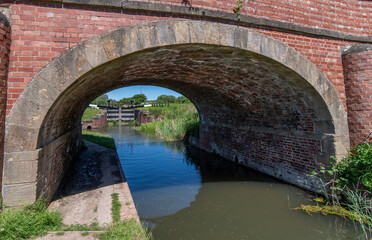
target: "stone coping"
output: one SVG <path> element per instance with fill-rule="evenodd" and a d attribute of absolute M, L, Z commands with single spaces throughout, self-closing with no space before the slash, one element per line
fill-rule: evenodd
<path fill-rule="evenodd" d="M 342 48 L 342 55 L 352 54 L 357 53 L 368 51 L 372 51 L 372 44 L 357 44 L 355 45 L 350 45 Z"/>

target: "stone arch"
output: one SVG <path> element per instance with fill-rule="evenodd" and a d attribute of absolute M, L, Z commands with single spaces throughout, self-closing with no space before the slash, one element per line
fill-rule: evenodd
<path fill-rule="evenodd" d="M 262 124 L 277 133 L 284 132 L 288 135 L 293 135 L 314 138 L 320 143 L 318 155 L 312 157 L 318 162 L 326 161 L 330 155 L 343 155 L 348 147 L 348 129 L 344 107 L 334 87 L 321 71 L 312 63 L 298 52 L 281 42 L 252 30 L 232 25 L 202 21 L 178 20 L 152 22 L 121 28 L 90 39 L 66 51 L 46 66 L 33 78 L 17 100 L 7 119 L 6 127 L 3 195 L 4 205 L 11 205 L 19 201 L 31 202 L 43 195 L 50 199 L 58 185 L 65 168 L 79 148 L 80 140 L 80 117 L 86 105 L 98 95 L 118 87 L 137 84 L 148 84 L 169 87 L 192 99 L 200 112 L 205 111 L 201 116 L 201 123 L 213 130 L 214 125 L 225 126 L 236 124 L 235 120 L 248 122 L 250 112 L 258 117 L 269 116 L 260 114 L 255 109 L 267 104 L 268 100 L 261 106 L 259 101 L 252 103 L 252 92 L 243 96 L 239 91 L 239 82 L 232 86 L 226 83 L 226 89 L 221 85 L 214 88 L 221 99 L 224 112 L 214 113 L 205 106 L 216 101 L 210 94 L 205 94 L 209 100 L 202 100 L 197 97 L 203 93 L 200 89 L 211 90 L 214 83 L 208 75 L 208 81 L 201 82 L 205 72 L 184 68 L 176 73 L 179 80 L 171 81 L 165 77 L 157 82 L 150 74 L 155 72 L 159 79 L 168 71 L 174 71 L 169 67 L 179 59 L 173 59 L 171 54 L 165 54 L 173 51 L 191 63 L 198 63 L 187 55 L 190 48 L 196 54 L 208 56 L 207 60 L 222 64 L 226 61 L 230 61 L 229 72 L 218 80 L 221 84 L 227 79 L 231 79 L 231 74 L 240 70 L 233 67 L 253 64 L 243 75 L 267 65 L 255 74 L 254 78 L 264 78 L 265 74 L 264 70 L 272 69 L 274 77 L 267 82 L 268 86 L 288 85 L 285 89 L 289 95 L 299 89 L 305 92 L 306 98 L 296 99 L 296 104 L 306 108 L 310 106 L 316 116 L 315 130 L 302 131 L 306 124 L 301 119 L 301 113 L 295 113 L 291 119 L 282 120 L 296 123 L 303 122 L 301 129 L 286 123 L 276 128 L 280 121 L 274 117 L 272 123 L 268 120 Z M 316 190 L 316 183 L 306 177 L 288 176 L 279 170 L 275 172 L 252 161 L 248 157 L 245 164 L 303 187 Z M 227 158 L 239 154 L 237 149 L 225 154 L 218 144 L 204 132 L 199 143 L 202 148 L 219 153 Z M 188 71 L 198 74 L 199 84 L 181 83 L 182 73 Z M 216 122 L 208 125 L 212 114 L 216 119 L 227 114 L 233 114 L 235 119 L 223 122 Z M 244 103 L 249 112 L 235 113 L 231 111 L 236 103 Z M 261 128 L 254 125 L 253 118 L 241 128 L 250 131 Z M 148 66 L 140 71 L 130 67 L 135 62 L 140 67 L 139 63 L 145 59 Z M 283 116 L 292 110 L 279 109 L 277 115 Z M 61 159 L 62 163 L 48 164 L 51 159 Z M 103 78 L 116 80 L 112 82 L 106 81 L 104 85 L 99 81 Z M 83 97 L 78 94 L 81 88 L 87 89 Z M 169 65 L 166 70 L 160 68 L 161 64 Z M 259 89 L 265 91 L 265 84 L 261 84 Z M 238 159 L 244 159 L 244 155 L 239 155 Z M 69 139 L 77 140 L 67 144 Z M 163 62 L 166 57 L 170 62 Z M 244 89 L 249 89 L 249 82 Z M 293 97 L 302 93 L 296 92 Z M 238 99 L 231 104 L 232 99 Z M 290 99 L 286 99 L 287 105 Z"/>

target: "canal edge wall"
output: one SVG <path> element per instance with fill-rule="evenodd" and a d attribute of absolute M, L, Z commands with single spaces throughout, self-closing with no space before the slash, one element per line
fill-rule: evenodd
<path fill-rule="evenodd" d="M 124 204 L 120 210 L 120 217 L 121 219 L 125 219 L 133 217 L 139 222 L 139 218 L 138 214 L 132 195 L 127 181 L 126 180 L 124 171 L 120 161 L 120 159 L 116 150 L 115 149 L 115 153 L 119 170 L 120 174 L 120 176 L 122 180 L 120 185 L 114 185 L 114 187 L 115 191 L 119 193 L 118 198 L 119 198 L 119 202 L 124 203 Z M 127 205 L 125 200 L 123 199 L 130 199 L 130 204 Z M 129 213 L 132 212 L 132 214 Z"/>

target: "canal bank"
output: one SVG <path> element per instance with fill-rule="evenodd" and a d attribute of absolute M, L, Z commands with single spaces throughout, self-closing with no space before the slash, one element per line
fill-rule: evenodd
<path fill-rule="evenodd" d="M 121 220 L 132 218 L 138 219 L 138 215 L 116 151 L 98 145 L 87 141 L 85 141 L 88 148 L 82 151 L 74 164 L 65 177 L 53 200 L 49 206 L 49 210 L 56 210 L 61 214 L 63 223 L 67 225 L 89 225 L 96 224 L 101 227 L 108 226 L 112 221 L 112 194 L 118 194 L 118 200 L 121 205 L 120 216 Z M 51 232 L 39 240 L 61 239 L 59 240 L 70 239 L 97 239 L 94 235 L 101 232 L 88 231 L 80 232 L 71 231 L 62 233 L 58 232 Z"/>

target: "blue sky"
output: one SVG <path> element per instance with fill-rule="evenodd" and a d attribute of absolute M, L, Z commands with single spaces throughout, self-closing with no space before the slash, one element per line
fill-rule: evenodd
<path fill-rule="evenodd" d="M 169 89 L 163 88 L 161 87 L 144 85 L 140 86 L 138 85 L 139 86 L 134 86 L 126 87 L 114 90 L 110 92 L 106 93 L 107 94 L 109 99 L 119 100 L 125 97 L 126 98 L 131 97 L 136 94 L 140 94 L 141 92 L 141 88 L 142 86 L 142 93 L 146 95 L 148 100 L 156 100 L 158 96 L 163 95 L 172 95 L 176 97 L 182 96 L 182 95 L 176 92 Z"/>

